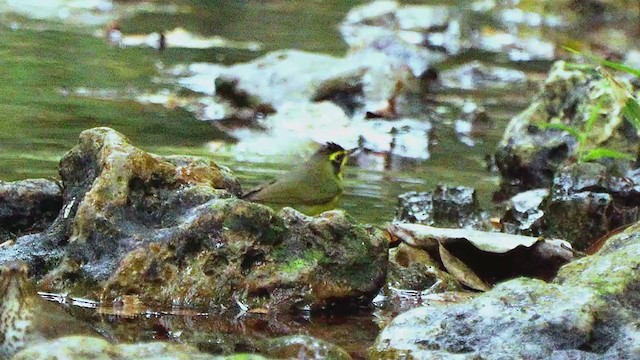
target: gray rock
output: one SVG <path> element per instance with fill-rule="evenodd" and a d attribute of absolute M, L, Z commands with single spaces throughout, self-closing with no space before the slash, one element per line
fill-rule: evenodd
<path fill-rule="evenodd" d="M 370 353 L 372 359 L 402 358 L 429 359 L 449 358 L 470 359 L 501 359 L 510 358 L 549 359 L 554 353 L 560 358 L 572 355 L 566 351 L 577 350 L 600 355 L 604 358 L 637 353 L 637 320 L 640 315 L 637 287 L 640 279 L 640 224 L 636 223 L 624 232 L 612 238 L 598 254 L 575 261 L 563 267 L 552 283 L 523 278 L 511 280 L 498 285 L 494 289 L 467 302 L 439 307 L 422 307 L 399 315 L 382 331 Z M 581 354 L 582 358 L 594 358 L 588 354 Z"/>
<path fill-rule="evenodd" d="M 353 8 L 346 17 L 340 29 L 345 42 L 355 51 L 368 46 L 375 48 L 375 44 L 381 39 L 393 38 L 396 44 L 406 43 L 390 49 L 377 45 L 380 52 L 405 54 L 405 62 L 416 73 L 423 69 L 424 64 L 432 65 L 465 51 L 479 51 L 495 53 L 507 57 L 513 61 L 549 60 L 555 59 L 555 47 L 553 43 L 537 37 L 516 35 L 520 26 L 527 28 L 544 25 L 551 27 L 561 25 L 561 21 L 556 17 L 530 12 L 525 12 L 511 4 L 479 3 L 472 6 L 462 3 L 458 6 L 401 4 L 397 1 L 375 1 Z M 480 32 L 476 30 L 488 24 L 492 26 L 492 32 Z M 526 22 L 531 19 L 532 25 Z M 404 51 L 396 51 L 400 47 Z"/>
<path fill-rule="evenodd" d="M 12 360 L 34 360 L 38 359 L 59 360 L 135 360 L 141 359 L 154 360 L 234 360 L 265 360 L 268 359 L 258 355 L 249 354 L 225 356 L 217 356 L 203 353 L 189 346 L 164 342 L 156 342 L 132 344 L 122 344 L 114 345 L 102 339 L 90 337 L 75 336 L 67 337 L 31 346 L 16 354 Z"/>
<path fill-rule="evenodd" d="M 444 87 L 459 89 L 495 89 L 508 87 L 514 91 L 523 85 L 527 83 L 527 77 L 525 73 L 521 71 L 492 65 L 487 65 L 478 61 L 474 61 L 442 72 L 439 76 L 440 81 Z"/>
<path fill-rule="evenodd" d="M 229 134 L 239 139 L 237 147 L 244 151 L 256 153 L 256 145 L 264 139 L 283 145 L 274 148 L 282 154 L 284 146 L 298 147 L 312 141 L 320 142 L 333 141 L 350 148 L 360 143 L 372 150 L 391 153 L 396 156 L 425 159 L 429 157 L 428 148 L 428 136 L 431 129 L 421 98 L 422 94 L 415 77 L 402 63 L 383 53 L 362 51 L 351 54 L 343 58 L 292 50 L 285 50 L 270 53 L 249 63 L 238 64 L 219 71 L 216 80 L 216 96 L 231 105 L 231 118 L 245 112 L 260 114 L 252 122 L 252 136 L 247 136 L 246 121 L 242 120 L 238 130 L 230 129 Z M 325 119 L 337 119 L 337 122 L 326 123 Z"/>
<path fill-rule="evenodd" d="M 549 195 L 549 189 L 534 189 L 513 196 L 508 202 L 506 211 L 501 220 L 505 232 L 509 233 L 536 236 L 540 235 L 540 230 L 542 226 L 542 220 L 545 213 L 542 209 L 543 202 Z"/>
<path fill-rule="evenodd" d="M 451 187 L 444 185 L 440 185 L 432 192 L 411 192 L 400 195 L 398 199 L 398 205 L 396 211 L 396 221 L 455 228 L 482 228 L 483 225 L 481 213 L 474 189 L 466 187 Z"/>
<path fill-rule="evenodd" d="M 585 151 L 606 144 L 616 150 L 633 154 L 637 152 L 637 136 L 626 133 L 621 104 L 615 100 L 613 91 L 607 79 L 598 73 L 572 69 L 564 61 L 557 61 L 552 68 L 542 90 L 528 108 L 511 120 L 498 147 L 496 154 L 496 162 L 503 178 L 500 195 L 504 197 L 529 189 L 550 187 L 555 172 L 567 159 L 578 156 Z M 585 124 L 598 104 L 602 105 L 596 124 L 588 135 L 584 146 L 580 146 L 574 136 L 559 130 L 542 128 L 545 124 L 557 122 L 582 130 Z M 622 80 L 621 85 L 630 89 L 629 83 Z"/>
<path fill-rule="evenodd" d="M 576 250 L 585 250 L 602 236 L 623 226 L 634 222 L 640 219 L 640 185 L 640 170 L 621 166 L 611 160 L 605 164 L 584 162 L 570 165 L 558 169 L 550 190 L 544 189 L 531 190 L 518 194 L 509 200 L 507 210 L 501 221 L 506 232 L 536 236 L 540 235 L 565 239 L 571 243 Z"/>
<path fill-rule="evenodd" d="M 411 78 L 405 69 L 392 64 L 388 58 L 383 55 L 358 53 L 342 58 L 293 50 L 283 50 L 270 53 L 249 63 L 238 64 L 221 71 L 216 80 L 216 94 L 238 107 L 247 108 L 270 107 L 278 111 L 288 103 L 301 103 L 330 100 L 341 106 L 347 114 L 362 113 L 377 110 L 378 106 L 397 95 L 396 82 Z"/>
<path fill-rule="evenodd" d="M 275 312 L 307 307 L 317 308 L 338 305 L 356 305 L 368 302 L 383 284 L 386 275 L 387 241 L 379 230 L 357 223 L 345 213 L 338 211 L 326 212 L 313 219 L 286 207 L 278 215 L 268 207 L 238 199 L 240 184 L 230 170 L 205 159 L 172 156 L 163 157 L 147 153 L 133 146 L 120 134 L 108 128 L 97 128 L 81 132 L 79 144 L 66 154 L 60 162 L 60 172 L 65 186 L 63 211 L 49 229 L 39 234 L 18 238 L 14 245 L 0 249 L 0 261 L 22 259 L 32 267 L 44 289 L 53 292 L 65 291 L 84 297 L 88 292 L 101 294 L 103 302 L 121 301 L 123 295 L 133 295 L 144 303 L 165 307 L 176 305 L 236 309 L 239 303 L 247 309 L 259 307 Z"/>
<path fill-rule="evenodd" d="M 13 237 L 35 232 L 39 232 L 48 227 L 58 214 L 62 206 L 62 191 L 59 185 L 54 181 L 42 179 L 32 179 L 13 182 L 6 182 L 0 181 L 0 243 Z"/>
<path fill-rule="evenodd" d="M 403 63 L 410 68 L 415 76 L 420 77 L 430 67 L 446 59 L 449 53 L 456 53 L 460 47 L 460 18 L 456 16 L 450 8 L 445 6 L 421 6 L 411 5 L 403 6 L 395 1 L 375 1 L 361 6 L 355 7 L 349 12 L 340 28 L 344 40 L 351 48 L 351 52 L 366 50 L 384 54 Z"/>
<path fill-rule="evenodd" d="M 613 230 L 636 221 L 640 218 L 640 199 L 638 170 L 624 170 L 611 165 L 607 166 L 596 163 L 578 163 L 560 169 L 554 178 L 550 196 L 543 206 L 544 214 L 544 235 L 558 237 L 569 240 L 577 250 L 584 250 L 601 237 Z"/>

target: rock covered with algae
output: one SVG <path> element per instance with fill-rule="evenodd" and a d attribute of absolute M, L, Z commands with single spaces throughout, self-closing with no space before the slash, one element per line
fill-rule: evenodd
<path fill-rule="evenodd" d="M 593 358 L 630 359 L 640 357 L 638 342 L 640 310 L 639 289 L 640 277 L 640 222 L 610 239 L 600 252 L 565 265 L 551 283 L 533 279 L 520 278 L 501 283 L 493 289 L 466 302 L 443 306 L 418 308 L 399 315 L 380 334 L 370 353 L 372 359 L 450 359 L 492 359 L 515 358 L 538 359 L 589 359 Z"/>
<path fill-rule="evenodd" d="M 90 359 L 97 360 L 135 360 L 139 359 L 156 360 L 170 359 L 183 360 L 268 360 L 260 355 L 248 354 L 239 354 L 227 356 L 219 356 L 203 353 L 192 347 L 186 345 L 163 342 L 138 343 L 134 344 L 112 344 L 103 339 L 84 336 L 72 336 L 46 342 L 29 347 L 16 354 L 12 359 L 17 360 L 47 359 L 54 360 L 86 360 Z"/>
<path fill-rule="evenodd" d="M 272 312 L 300 307 L 321 307 L 334 304 L 367 301 L 375 295 L 386 275 L 387 243 L 380 231 L 357 223 L 342 211 L 332 211 L 313 218 L 305 216 L 291 209 L 284 209 L 276 215 L 269 207 L 237 199 L 241 186 L 230 170 L 209 160 L 175 156 L 163 157 L 147 153 L 130 144 L 124 136 L 109 128 L 96 128 L 82 132 L 78 144 L 60 160 L 60 172 L 64 186 L 64 204 L 55 222 L 45 232 L 18 238 L 15 245 L 0 249 L 0 261 L 20 259 L 32 265 L 36 274 L 42 277 L 41 286 L 50 291 L 70 291 L 74 295 L 96 297 L 108 302 L 132 296 L 149 305 L 235 308 L 240 304 L 241 309 L 260 307 Z"/>
<path fill-rule="evenodd" d="M 600 72 L 576 69 L 564 61 L 558 61 L 552 67 L 542 89 L 527 109 L 512 119 L 506 129 L 496 153 L 496 162 L 502 176 L 502 195 L 512 195 L 516 192 L 536 188 L 550 188 L 555 171 L 568 159 L 579 156 L 580 151 L 584 152 L 599 147 L 605 147 L 632 154 L 637 154 L 637 133 L 623 118 L 624 105 L 617 98 L 616 90 L 607 77 Z M 561 130 L 544 127 L 551 123 L 558 123 L 571 127 L 587 135 L 583 145 L 579 144 L 575 137 Z M 621 79 L 618 86 L 629 92 L 632 86 L 626 81 Z M 595 124 L 590 131 L 586 131 L 588 121 L 596 115 Z"/>

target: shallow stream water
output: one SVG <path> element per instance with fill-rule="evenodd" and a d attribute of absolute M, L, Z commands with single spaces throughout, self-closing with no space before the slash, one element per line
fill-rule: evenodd
<path fill-rule="evenodd" d="M 81 130 L 97 126 L 109 126 L 126 135 L 136 145 L 148 151 L 160 154 L 190 154 L 209 157 L 235 170 L 246 189 L 268 180 L 301 162 L 304 158 L 271 159 L 267 162 L 240 162 L 232 156 L 213 154 L 205 143 L 227 138 L 207 123 L 196 120 L 193 114 L 181 109 L 168 109 L 160 105 L 143 105 L 133 100 L 136 95 L 164 90 L 179 92 L 179 88 L 154 81 L 160 69 L 197 62 L 229 64 L 254 59 L 271 50 L 290 48 L 341 55 L 347 50 L 338 32 L 338 25 L 350 8 L 364 1 L 286 1 L 255 2 L 249 1 L 177 2 L 176 7 L 134 12 L 119 22 L 125 34 L 143 34 L 181 27 L 203 36 L 218 36 L 238 42 L 253 42 L 259 44 L 259 51 L 230 46 L 205 49 L 169 48 L 161 53 L 147 47 L 112 48 L 84 27 L 67 25 L 58 19 L 36 20 L 9 13 L 4 15 L 4 26 L 0 27 L 0 49 L 3 73 L 0 85 L 2 122 L 0 126 L 0 179 L 7 181 L 39 177 L 57 177 L 57 160 L 74 145 Z M 388 171 L 365 170 L 351 167 L 346 170 L 346 191 L 340 205 L 361 221 L 382 225 L 393 218 L 397 196 L 406 191 L 430 191 L 438 184 L 471 186 L 477 189 L 480 200 L 487 205 L 499 179 L 488 172 L 485 156 L 492 153 L 509 118 L 522 109 L 535 88 L 530 86 L 517 85 L 519 93 L 514 96 L 513 87 L 468 89 L 450 88 L 429 96 L 433 110 L 443 120 L 434 127 L 430 160 L 420 162 L 412 162 Z M 467 146 L 455 136 L 456 111 L 451 105 L 460 99 L 474 102 L 486 108 L 492 125 L 473 133 L 474 146 Z M 526 73 L 537 80 L 549 64 L 525 63 L 507 64 Z M 491 56 L 476 54 L 477 59 L 492 62 Z"/>
<path fill-rule="evenodd" d="M 365 1 L 193 1 L 161 2 L 165 6 L 136 11 L 136 1 L 120 2 L 125 15 L 119 22 L 124 34 L 146 34 L 180 27 L 203 36 L 217 36 L 240 43 L 258 43 L 258 47 L 227 46 L 204 49 L 169 48 L 161 53 L 149 47 L 114 48 L 93 33 L 105 25 L 70 24 L 69 18 L 35 19 L 28 11 L 21 14 L 7 12 L 8 0 L 0 3 L 0 60 L 0 180 L 10 181 L 28 178 L 57 177 L 57 160 L 75 144 L 81 130 L 97 126 L 109 126 L 126 135 L 138 147 L 159 154 L 190 154 L 208 157 L 233 169 L 246 189 L 270 179 L 301 161 L 300 157 L 262 162 L 239 161 L 232 156 L 212 153 L 206 143 L 228 139 L 225 134 L 183 109 L 141 103 L 134 100 L 136 95 L 167 90 L 177 93 L 184 90 L 175 85 L 156 81 L 161 69 L 198 62 L 230 64 L 252 60 L 272 50 L 293 48 L 342 56 L 348 48 L 341 39 L 337 26 L 351 8 Z M 367 170 L 351 166 L 346 171 L 346 191 L 340 205 L 359 220 L 382 226 L 393 219 L 398 195 L 408 191 L 431 191 L 438 184 L 471 186 L 477 189 L 481 203 L 488 205 L 500 179 L 487 171 L 486 156 L 493 152 L 509 119 L 527 106 L 551 61 L 511 61 L 495 54 L 478 52 L 464 54 L 442 65 L 442 69 L 473 60 L 522 71 L 527 81 L 488 87 L 446 87 L 424 96 L 440 120 L 433 127 L 429 160 L 406 163 L 389 171 Z M 361 358 L 379 331 L 377 321 L 368 311 L 359 316 L 306 318 L 283 321 L 278 328 L 267 320 L 245 322 L 242 318 L 223 323 L 205 316 L 154 315 L 132 319 L 103 314 L 100 319 L 116 329 L 121 341 L 146 340 L 160 336 L 156 326 L 158 322 L 166 323 L 175 341 L 181 341 L 177 333 L 260 333 L 266 336 L 305 332 L 337 343 Z M 470 101 L 485 108 L 490 124 L 472 133 L 473 147 L 462 141 L 455 131 L 457 116 L 453 104 Z M 554 40 L 572 37 L 572 30 L 564 28 L 550 32 L 538 27 L 525 28 L 526 35 Z M 214 351 L 242 350 L 221 346 L 227 340 L 209 338 L 198 346 Z M 427 1 L 418 3 L 442 3 L 454 6 L 452 1 Z"/>

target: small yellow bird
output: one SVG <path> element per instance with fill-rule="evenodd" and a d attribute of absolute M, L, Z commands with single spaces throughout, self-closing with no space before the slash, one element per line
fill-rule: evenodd
<path fill-rule="evenodd" d="M 267 204 L 279 207 L 290 206 L 309 215 L 314 215 L 335 208 L 344 189 L 343 172 L 344 167 L 349 157 L 356 149 L 346 150 L 339 145 L 329 142 L 322 146 L 308 161 L 296 168 L 284 174 L 272 182 L 258 187 L 245 193 L 242 198 L 248 200 Z"/>

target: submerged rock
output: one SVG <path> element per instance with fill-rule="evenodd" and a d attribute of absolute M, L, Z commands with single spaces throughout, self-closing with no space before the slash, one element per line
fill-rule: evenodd
<path fill-rule="evenodd" d="M 74 318 L 64 310 L 60 305 L 41 299 L 27 276 L 28 269 L 24 263 L 16 262 L 9 262 L 0 267 L 0 359 L 8 359 L 16 352 L 27 346 L 46 340 L 69 335 L 85 335 L 96 336 L 99 334 L 86 324 Z"/>
<path fill-rule="evenodd" d="M 526 29 L 542 26 L 552 27 L 561 25 L 561 21 L 556 17 L 521 10 L 517 5 L 489 2 L 453 5 L 432 5 L 402 4 L 397 1 L 379 0 L 355 7 L 349 12 L 340 28 L 344 40 L 351 47 L 351 51 L 358 51 L 362 48 L 369 48 L 396 58 L 408 66 L 417 76 L 426 68 L 467 51 L 482 51 L 506 56 L 513 61 L 551 60 L 555 58 L 555 44 L 535 36 L 522 36 L 519 28 Z"/>
<path fill-rule="evenodd" d="M 452 358 L 466 359 L 483 358 L 488 359 L 511 358 L 545 359 L 579 354 L 583 358 L 605 358 L 620 355 L 624 358 L 638 358 L 637 335 L 637 320 L 640 315 L 637 292 L 640 274 L 640 224 L 636 223 L 624 232 L 612 238 L 598 254 L 580 259 L 564 266 L 553 282 L 548 283 L 538 280 L 521 278 L 502 283 L 489 292 L 459 304 L 414 309 L 400 315 L 382 331 L 370 353 L 372 359 L 404 358 L 427 359 Z"/>
<path fill-rule="evenodd" d="M 15 245 L 0 249 L 0 260 L 23 259 L 33 266 L 37 275 L 45 275 L 41 285 L 52 291 L 70 291 L 83 296 L 99 293 L 103 301 L 114 301 L 125 295 L 136 297 L 143 303 L 166 307 L 173 305 L 222 308 L 237 307 L 262 307 L 274 312 L 303 307 L 319 308 L 336 304 L 367 303 L 382 285 L 386 274 L 387 241 L 379 230 L 358 224 L 341 211 L 327 212 L 316 218 L 307 217 L 291 209 L 284 209 L 278 215 L 265 206 L 237 199 L 241 187 L 231 171 L 208 160 L 177 156 L 163 157 L 147 153 L 133 146 L 120 134 L 108 128 L 97 128 L 81 132 L 79 144 L 64 156 L 60 163 L 60 172 L 64 185 L 64 206 L 54 224 L 43 233 L 18 238 Z"/>
<path fill-rule="evenodd" d="M 531 105 L 527 109 L 511 120 L 497 149 L 496 161 L 503 178 L 501 196 L 505 197 L 520 191 L 536 188 L 550 187 L 555 172 L 566 160 L 580 155 L 591 149 L 604 146 L 632 154 L 637 154 L 637 135 L 627 130 L 626 122 L 623 118 L 622 104 L 616 100 L 615 90 L 607 78 L 599 72 L 573 69 L 564 60 L 555 63 L 548 76 L 541 91 Z M 557 129 L 544 128 L 547 124 L 560 123 L 574 128 L 581 132 L 585 132 L 585 123 L 593 116 L 597 116 L 593 129 L 586 134 L 585 144 L 580 145 L 572 135 Z M 619 85 L 630 90 L 628 82 L 622 80 Z"/>
<path fill-rule="evenodd" d="M 13 182 L 0 182 L 0 242 L 28 233 L 38 232 L 43 230 L 50 225 L 62 207 L 62 191 L 59 185 L 54 181 L 42 179 L 33 179 Z"/>
<path fill-rule="evenodd" d="M 459 89 L 495 89 L 508 87 L 515 90 L 519 84 L 525 84 L 527 80 L 526 74 L 522 71 L 500 67 L 496 65 L 487 65 L 478 61 L 474 61 L 455 68 L 444 71 L 439 75 L 439 79 L 444 87 Z"/>
<path fill-rule="evenodd" d="M 457 52 L 460 46 L 460 19 L 454 16 L 453 11 L 447 6 L 423 6 L 411 5 L 403 6 L 395 1 L 376 1 L 367 4 L 355 7 L 349 12 L 340 28 L 344 40 L 351 48 L 351 52 L 363 51 L 382 54 L 409 68 L 416 77 L 421 77 L 432 66 L 446 59 L 448 54 Z"/>
<path fill-rule="evenodd" d="M 113 308 L 101 308 L 97 309 L 107 318 L 100 324 L 108 326 L 114 319 L 111 315 L 124 320 L 112 325 L 113 338 L 128 342 L 150 341 L 152 339 L 166 339 L 170 341 L 193 346 L 204 352 L 222 355 L 230 355 L 238 352 L 257 353 L 267 357 L 280 358 L 297 358 L 297 352 L 316 355 L 304 355 L 303 359 L 332 359 L 331 354 L 345 355 L 345 351 L 356 359 L 363 359 L 369 347 L 373 342 L 380 329 L 372 320 L 367 310 L 352 315 L 329 313 L 311 315 L 307 312 L 292 314 L 281 313 L 276 316 L 266 313 L 265 309 L 257 308 L 238 314 L 234 311 L 225 313 L 214 312 L 204 315 L 195 311 L 174 308 L 159 316 L 149 316 L 148 307 L 142 306 L 135 312 L 123 313 Z M 279 356 L 283 353 L 292 354 L 285 356 Z"/>
<path fill-rule="evenodd" d="M 232 110 L 221 118 L 237 117 L 246 112 L 257 114 L 251 122 L 252 126 L 241 126 L 228 130 L 229 134 L 239 140 L 237 147 L 241 153 L 246 152 L 253 156 L 257 149 L 272 148 L 279 153 L 285 152 L 283 147 L 299 147 L 313 141 L 320 143 L 331 141 L 339 143 L 346 147 L 353 147 L 360 143 L 370 149 L 399 156 L 424 159 L 428 158 L 428 137 L 431 127 L 420 100 L 422 94 L 414 84 L 415 79 L 405 67 L 394 64 L 382 54 L 370 54 L 358 53 L 342 58 L 291 50 L 270 53 L 251 62 L 235 65 L 218 71 L 216 81 L 216 97 L 231 105 L 224 108 Z M 216 124 L 227 123 L 220 119 Z M 213 75 L 205 73 L 208 79 Z M 273 143 L 280 144 L 274 148 Z"/>

